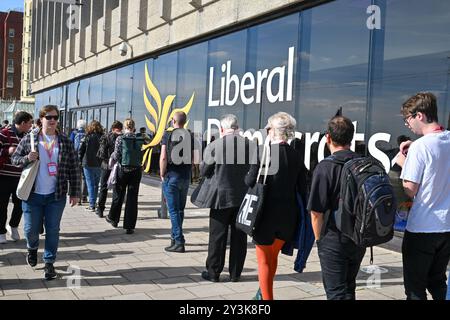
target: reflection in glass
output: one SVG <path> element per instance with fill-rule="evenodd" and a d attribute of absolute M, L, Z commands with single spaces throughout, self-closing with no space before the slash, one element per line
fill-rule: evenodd
<path fill-rule="evenodd" d="M 122 122 L 130 116 L 131 106 L 132 83 L 133 71 L 133 65 L 128 66 L 124 67 L 117 70 L 116 93 L 116 98 L 115 96 L 116 104 L 116 119 Z"/>

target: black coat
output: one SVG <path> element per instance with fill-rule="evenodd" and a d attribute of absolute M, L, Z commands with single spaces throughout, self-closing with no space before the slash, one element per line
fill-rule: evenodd
<path fill-rule="evenodd" d="M 254 242 L 261 245 L 268 245 L 272 244 L 275 238 L 289 242 L 293 237 L 298 224 L 299 209 L 296 197 L 296 191 L 300 192 L 306 198 L 307 180 L 306 182 L 307 171 L 301 153 L 296 150 L 287 144 L 278 144 L 276 145 L 271 145 L 271 163 L 273 163 L 276 153 L 273 149 L 279 145 L 278 159 L 279 163 L 278 170 L 273 174 L 267 176 L 266 184 L 267 188 L 262 215 L 253 237 Z M 259 168 L 259 164 L 252 165 L 248 174 L 245 179 L 246 184 L 251 187 L 255 185 Z"/>
<path fill-rule="evenodd" d="M 250 162 L 253 157 L 253 152 L 255 149 L 255 144 L 247 139 L 235 134 L 230 134 L 209 144 L 204 151 L 204 160 L 200 166 L 200 174 L 204 177 L 212 177 L 210 185 L 211 191 L 207 193 L 216 198 L 211 207 L 213 209 L 222 209 L 238 207 L 240 206 L 246 193 L 248 188 L 245 184 L 244 179 L 250 168 Z M 234 152 L 234 157 L 231 153 Z"/>
<path fill-rule="evenodd" d="M 79 158 L 81 163 L 83 167 L 101 167 L 101 160 L 96 156 L 100 146 L 100 142 L 101 134 L 96 133 L 92 133 L 85 136 L 81 143 L 79 151 Z"/>

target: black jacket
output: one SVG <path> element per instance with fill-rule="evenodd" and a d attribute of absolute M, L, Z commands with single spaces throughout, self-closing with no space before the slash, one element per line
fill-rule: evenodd
<path fill-rule="evenodd" d="M 212 177 L 212 181 L 210 187 L 214 189 L 210 194 L 214 195 L 216 199 L 215 203 L 210 207 L 213 209 L 222 209 L 238 207 L 240 206 L 246 193 L 248 188 L 245 184 L 244 179 L 250 168 L 250 162 L 253 157 L 253 153 L 256 148 L 254 143 L 236 134 L 230 134 L 209 144 L 204 151 L 204 160 L 200 166 L 200 172 L 201 176 Z"/>
<path fill-rule="evenodd" d="M 101 163 L 100 159 L 96 157 L 99 149 L 100 143 L 101 134 L 96 133 L 92 133 L 85 136 L 81 143 L 80 148 L 78 152 L 80 161 L 83 167 L 100 167 Z"/>
<path fill-rule="evenodd" d="M 115 142 L 119 134 L 117 134 L 113 132 L 111 132 L 104 134 L 100 139 L 100 145 L 99 149 L 97 153 L 97 156 L 100 160 L 102 169 L 108 170 L 108 163 L 111 156 L 115 149 Z"/>
<path fill-rule="evenodd" d="M 273 174 L 267 176 L 266 184 L 267 186 L 262 215 L 254 234 L 253 239 L 257 244 L 264 245 L 268 245 L 272 244 L 275 238 L 289 242 L 293 237 L 298 224 L 299 210 L 298 204 L 296 200 L 296 192 L 300 192 L 306 198 L 307 183 L 306 179 L 307 171 L 301 153 L 296 150 L 288 144 L 281 144 L 271 145 L 271 163 L 275 162 L 275 158 L 278 154 L 278 170 Z M 259 164 L 253 164 L 248 174 L 245 178 L 246 184 L 251 187 L 255 185 L 259 168 Z M 278 153 L 273 149 L 279 146 Z"/>

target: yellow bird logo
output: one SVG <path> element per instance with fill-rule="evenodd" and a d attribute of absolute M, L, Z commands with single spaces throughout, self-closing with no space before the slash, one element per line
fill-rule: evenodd
<path fill-rule="evenodd" d="M 145 172 L 150 172 L 151 158 L 153 147 L 157 146 L 161 141 L 166 127 L 170 122 L 174 114 L 179 111 L 183 111 L 184 113 L 188 114 L 192 106 L 196 92 L 193 92 L 191 98 L 183 108 L 175 108 L 169 113 L 171 107 L 176 95 L 168 95 L 165 99 L 163 104 L 159 91 L 153 83 L 149 75 L 147 65 L 146 63 L 145 68 L 145 84 L 143 87 L 143 96 L 146 108 L 150 115 L 152 120 L 151 121 L 147 115 L 145 115 L 146 124 L 148 128 L 154 135 L 152 141 L 142 147 L 144 154 L 142 164 Z M 156 102 L 157 108 L 154 107 L 147 95 L 147 90 L 155 102 Z M 170 126 L 167 130 L 174 130 Z M 186 128 L 189 122 L 189 120 L 185 126 Z"/>

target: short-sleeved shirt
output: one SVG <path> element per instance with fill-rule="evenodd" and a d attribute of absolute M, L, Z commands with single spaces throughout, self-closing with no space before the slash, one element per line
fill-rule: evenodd
<path fill-rule="evenodd" d="M 400 178 L 420 185 L 418 191 L 414 198 L 412 207 L 409 213 L 406 230 L 410 232 L 423 233 L 437 233 L 450 231 L 450 131 L 431 133 L 420 138 L 410 145 L 406 159 Z"/>
<path fill-rule="evenodd" d="M 311 189 L 307 207 L 307 211 L 314 211 L 322 213 L 325 213 L 331 210 L 332 212 L 338 209 L 340 189 L 340 176 L 343 165 L 327 160 L 322 160 L 316 167 L 314 171 L 311 185 Z M 333 156 L 340 160 L 347 161 L 361 156 L 350 150 L 341 150 L 334 153 Z M 338 233 L 333 214 L 331 214 L 325 230 L 332 230 Z"/>
<path fill-rule="evenodd" d="M 191 140 L 190 142 L 191 156 L 189 157 L 190 163 L 186 164 L 180 164 L 168 163 L 167 166 L 167 174 L 168 174 L 172 177 L 174 177 L 182 179 L 190 179 L 192 167 L 191 161 L 192 159 L 192 153 L 194 150 L 194 139 L 192 134 L 190 134 Z M 168 145 L 172 132 L 166 131 L 163 136 L 161 143 L 161 145 Z"/>

